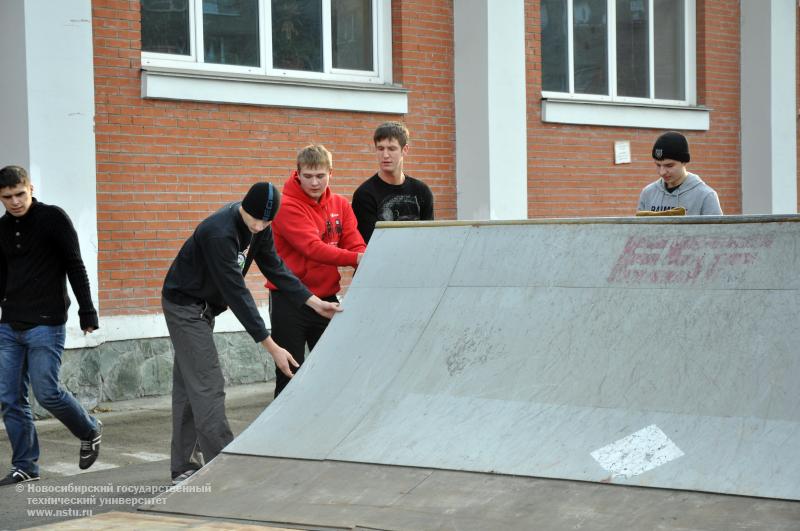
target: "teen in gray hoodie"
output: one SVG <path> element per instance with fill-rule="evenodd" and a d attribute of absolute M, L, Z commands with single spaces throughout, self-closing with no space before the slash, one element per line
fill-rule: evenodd
<path fill-rule="evenodd" d="M 638 211 L 663 211 L 678 207 L 686 208 L 686 215 L 723 215 L 717 193 L 696 175 L 687 171 L 686 165 L 690 160 L 688 142 L 682 134 L 675 132 L 667 132 L 660 136 L 654 145 L 652 152 L 658 171 L 659 179 L 645 187 L 641 192 L 638 205 Z"/>

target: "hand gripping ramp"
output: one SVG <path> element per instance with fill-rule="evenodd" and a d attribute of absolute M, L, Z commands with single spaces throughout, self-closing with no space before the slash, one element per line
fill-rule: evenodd
<path fill-rule="evenodd" d="M 800 217 L 761 217 L 556 220 L 517 222 L 410 224 L 377 230 L 344 301 L 345 312 L 336 316 L 300 373 L 252 425 L 225 450 L 226 454 L 363 463 L 553 478 L 800 500 L 800 268 Z"/>

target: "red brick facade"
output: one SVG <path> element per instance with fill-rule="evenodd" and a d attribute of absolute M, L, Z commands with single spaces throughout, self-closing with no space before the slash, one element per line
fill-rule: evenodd
<path fill-rule="evenodd" d="M 349 197 L 356 186 L 376 170 L 370 137 L 375 126 L 386 119 L 403 119 L 412 133 L 412 146 L 405 166 L 409 174 L 423 178 L 434 189 L 437 219 L 456 218 L 453 0 L 393 0 L 393 80 L 408 90 L 409 113 L 405 116 L 364 113 L 141 99 L 139 2 L 134 0 L 93 0 L 96 108 L 97 177 L 100 305 L 105 316 L 158 313 L 161 282 L 175 253 L 197 222 L 226 202 L 239 199 L 250 184 L 262 178 L 281 184 L 292 168 L 296 150 L 310 142 L 322 142 L 334 153 L 334 191 Z M 628 216 L 634 212 L 641 187 L 657 178 L 649 151 L 660 129 L 558 125 L 541 121 L 539 0 L 526 0 L 528 217 Z M 690 168 L 718 191 L 724 212 L 731 214 L 741 213 L 739 1 L 735 0 L 697 0 L 697 83 L 699 103 L 712 109 L 710 131 L 688 132 L 693 160 Z M 616 140 L 631 141 L 632 164 L 614 165 L 613 147 Z M 263 302 L 265 295 L 257 271 L 248 278 Z"/>
<path fill-rule="evenodd" d="M 357 185 L 377 170 L 370 141 L 375 126 L 386 119 L 403 119 L 412 133 L 411 150 L 406 160 L 407 173 L 425 179 L 435 194 L 437 219 L 455 218 L 455 138 L 453 80 L 452 2 L 445 0 L 393 1 L 394 80 L 409 90 L 409 112 L 406 116 L 141 99 L 139 0 L 93 0 L 93 16 L 95 64 L 99 278 L 100 307 L 104 316 L 160 312 L 160 287 L 167 269 L 181 244 L 200 220 L 226 202 L 239 199 L 252 183 L 263 178 L 282 185 L 292 168 L 297 150 L 309 142 L 323 142 L 334 155 L 333 190 L 349 197 Z M 266 295 L 257 271 L 248 277 L 262 302 Z"/>
<path fill-rule="evenodd" d="M 641 188 L 657 178 L 650 153 L 654 140 L 663 130 L 655 129 L 564 125 L 541 122 L 541 74 L 539 0 L 526 0 L 526 11 L 528 80 L 528 217 L 569 217 L 631 215 L 635 210 Z M 712 109 L 710 131 L 685 133 L 691 145 L 692 160 L 690 169 L 718 191 L 724 213 L 731 214 L 741 213 L 741 185 L 739 127 L 739 2 L 735 0 L 697 0 L 697 69 L 698 103 Z M 632 164 L 614 165 L 614 141 L 630 140 Z"/>

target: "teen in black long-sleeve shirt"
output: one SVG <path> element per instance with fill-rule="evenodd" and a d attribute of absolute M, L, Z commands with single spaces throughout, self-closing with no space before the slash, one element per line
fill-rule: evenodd
<path fill-rule="evenodd" d="M 66 287 L 67 277 L 79 304 L 80 327 L 86 334 L 98 328 L 98 318 L 92 302 L 88 278 L 80 253 L 77 234 L 68 216 L 58 207 L 41 203 L 32 197 L 33 188 L 26 170 L 17 166 L 8 166 L 0 170 L 0 199 L 7 212 L 0 219 L 0 340 L 0 400 L 6 432 L 12 446 L 12 470 L 0 483 L 6 485 L 39 479 L 39 447 L 28 397 L 28 382 L 40 404 L 65 425 L 81 442 L 78 467 L 85 470 L 94 463 L 99 453 L 102 424 L 88 413 L 58 382 L 65 337 L 65 325 L 70 302 Z"/>
<path fill-rule="evenodd" d="M 224 207 L 199 224 L 193 234 L 183 245 L 167 274 L 162 292 L 162 305 L 174 351 L 173 380 L 171 466 L 173 483 L 178 483 L 187 478 L 203 464 L 196 459 L 195 448 L 199 447 L 206 462 L 214 458 L 233 438 L 224 410 L 224 381 L 213 339 L 214 317 L 229 307 L 251 336 L 269 352 L 278 368 L 289 377 L 298 365 L 289 353 L 272 340 L 244 280 L 248 248 L 252 258 L 267 278 L 286 292 L 288 297 L 300 308 L 304 303 L 328 319 L 339 309 L 338 304 L 324 301 L 312 294 L 286 267 L 275 251 L 270 225 L 278 209 L 280 198 L 279 192 L 271 184 L 263 182 L 253 185 L 241 203 L 233 203 Z"/>
<path fill-rule="evenodd" d="M 269 335 L 251 294 L 245 283 L 238 257 L 246 251 L 253 240 L 257 240 L 254 256 L 254 261 L 265 276 L 277 284 L 290 295 L 298 308 L 304 304 L 312 294 L 287 268 L 275 252 L 271 228 L 267 228 L 255 238 L 248 228 L 238 210 L 240 203 L 231 203 L 201 222 L 193 234 L 183 245 L 168 272 L 163 286 L 163 297 L 177 304 L 208 303 L 211 315 L 217 315 L 229 307 L 240 322 L 256 342 L 261 342 Z"/>
<path fill-rule="evenodd" d="M 80 252 L 77 234 L 67 214 L 59 207 L 40 203 L 33 197 L 30 207 L 25 215 L 16 217 L 7 212 L 0 220 L 0 239 L 2 283 L 3 290 L 0 302 L 2 309 L 1 323 L 10 323 L 38 325 L 58 325 L 66 323 L 70 301 L 66 288 L 67 277 L 78 302 L 81 329 L 98 328 L 98 317 L 91 298 L 89 281 Z"/>

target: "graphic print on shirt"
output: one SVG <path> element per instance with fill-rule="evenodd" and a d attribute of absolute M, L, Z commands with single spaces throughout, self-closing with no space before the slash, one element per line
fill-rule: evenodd
<path fill-rule="evenodd" d="M 378 207 L 377 212 L 377 219 L 380 221 L 411 221 L 420 219 L 420 206 L 416 195 L 389 195 Z"/>
<path fill-rule="evenodd" d="M 651 206 L 651 211 L 656 212 L 661 212 L 673 209 L 678 207 L 677 202 L 676 205 L 671 206 L 669 205 L 665 205 L 657 206 L 655 205 Z"/>
<path fill-rule="evenodd" d="M 343 231 L 342 223 L 338 213 L 330 213 L 329 218 L 325 223 L 325 230 L 321 235 L 322 241 L 330 245 L 338 247 Z"/>

